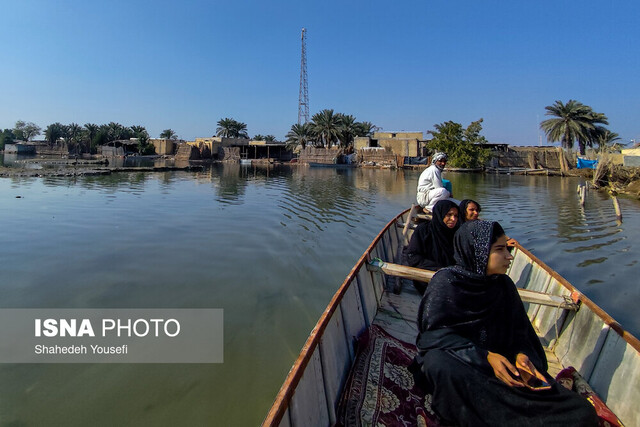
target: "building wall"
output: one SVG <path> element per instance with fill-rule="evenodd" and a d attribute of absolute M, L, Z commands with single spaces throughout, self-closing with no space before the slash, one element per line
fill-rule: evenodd
<path fill-rule="evenodd" d="M 383 139 L 378 139 L 378 146 L 381 147 L 390 149 L 395 155 L 406 157 L 418 157 L 418 139 L 414 138 L 413 139 L 407 138 L 385 138 Z"/>
<path fill-rule="evenodd" d="M 640 167 L 640 156 L 632 155 L 624 155 L 623 158 L 623 166 L 628 167 Z"/>
<path fill-rule="evenodd" d="M 365 137 L 358 137 L 354 139 L 354 148 L 356 151 L 371 146 L 371 139 L 376 140 L 377 146 L 391 150 L 393 154 L 404 157 L 417 157 L 418 155 L 419 140 L 416 136 L 422 137 L 422 132 L 406 133 L 387 133 L 375 132 L 373 138 Z M 401 136 L 391 137 L 392 134 Z M 415 137 L 410 137 L 412 135 Z"/>
<path fill-rule="evenodd" d="M 637 148 L 622 149 L 621 151 L 622 155 L 627 156 L 640 156 L 640 147 L 635 147 Z"/>
<path fill-rule="evenodd" d="M 35 154 L 36 152 L 36 148 L 34 145 L 30 145 L 24 144 L 18 143 L 20 144 L 6 144 L 4 149 L 5 153 L 29 154 Z"/>
<path fill-rule="evenodd" d="M 400 139 L 410 139 L 423 140 L 423 132 L 374 132 L 372 139 L 391 139 L 395 138 Z"/>
<path fill-rule="evenodd" d="M 156 154 L 161 155 L 170 155 L 174 153 L 175 144 L 173 140 L 165 139 L 154 139 L 151 139 L 152 144 L 153 143 Z"/>
<path fill-rule="evenodd" d="M 356 151 L 370 146 L 370 141 L 372 140 L 368 137 L 356 137 L 353 144 Z"/>
<path fill-rule="evenodd" d="M 299 153 L 299 163 L 335 164 L 338 162 L 343 150 L 335 147 L 327 148 L 323 148 L 307 147 Z"/>

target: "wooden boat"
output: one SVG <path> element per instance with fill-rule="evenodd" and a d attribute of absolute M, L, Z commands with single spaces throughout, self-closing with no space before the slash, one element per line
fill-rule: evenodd
<path fill-rule="evenodd" d="M 417 335 L 416 315 L 420 297 L 409 285 L 398 294 L 391 291 L 399 277 L 419 277 L 423 280 L 429 280 L 432 273 L 395 264 L 412 228 L 408 209 L 390 221 L 366 249 L 332 299 L 309 336 L 278 394 L 264 422 L 267 426 L 331 425 L 336 422 L 336 413 L 341 393 L 354 360 L 354 341 L 371 325 L 381 326 L 390 334 L 406 342 L 414 342 Z M 640 341 L 625 330 L 610 316 L 557 273 L 516 242 L 514 258 L 508 273 L 518 287 L 529 316 L 545 347 L 549 361 L 549 374 L 554 375 L 564 366 L 573 366 L 626 426 L 640 424 L 640 406 L 636 402 L 640 395 Z M 378 258 L 384 262 L 371 263 L 373 258 Z"/>

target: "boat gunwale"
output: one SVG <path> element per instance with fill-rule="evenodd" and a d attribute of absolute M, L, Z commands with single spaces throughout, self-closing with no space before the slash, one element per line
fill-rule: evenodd
<path fill-rule="evenodd" d="M 375 247 L 389 229 L 396 224 L 397 220 L 410 210 L 406 209 L 389 221 L 372 241 L 358 260 L 332 298 L 314 327 L 302 348 L 301 351 L 289 372 L 274 401 L 262 425 L 276 425 L 280 423 L 288 407 L 294 392 L 302 377 L 308 364 L 326 329 L 333 314 L 336 310 L 350 285 L 355 279 L 358 273 Z"/>
<path fill-rule="evenodd" d="M 534 255 L 528 250 L 521 246 L 519 242 L 515 243 L 518 250 L 523 252 L 527 256 L 537 265 L 547 272 L 563 286 L 576 295 L 579 301 L 590 309 L 594 314 L 600 318 L 623 339 L 636 350 L 640 354 L 640 340 L 622 327 L 623 326 L 610 315 L 575 287 L 562 276 Z"/>

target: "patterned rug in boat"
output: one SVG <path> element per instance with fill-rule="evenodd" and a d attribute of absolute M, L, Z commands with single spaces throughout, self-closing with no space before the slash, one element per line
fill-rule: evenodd
<path fill-rule="evenodd" d="M 343 394 L 340 404 L 337 424 L 345 426 L 369 426 L 373 425 L 396 426 L 414 426 L 418 425 L 439 426 L 437 419 L 431 410 L 429 403 L 430 395 L 425 395 L 424 391 L 415 383 L 414 376 L 408 369 L 417 351 L 415 346 L 396 339 L 374 324 L 359 338 L 356 359 L 345 387 L 348 392 Z"/>

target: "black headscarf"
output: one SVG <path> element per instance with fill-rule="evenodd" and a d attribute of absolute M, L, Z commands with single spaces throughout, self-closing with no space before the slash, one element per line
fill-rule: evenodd
<path fill-rule="evenodd" d="M 439 270 L 432 279 L 421 302 L 418 317 L 419 328 L 420 332 L 417 343 L 420 351 L 427 351 L 433 348 L 447 348 L 451 346 L 464 346 L 470 344 L 484 352 L 489 351 L 501 354 L 514 363 L 517 354 L 521 352 L 527 355 L 535 366 L 545 372 L 547 367 L 544 351 L 536 334 L 530 323 L 513 281 L 505 274 L 487 276 L 486 272 L 492 239 L 505 233 L 496 222 L 478 220 L 464 223 L 455 235 L 454 246 L 456 266 Z"/>
<path fill-rule="evenodd" d="M 459 227 L 458 222 L 453 229 L 449 228 L 444 222 L 444 218 L 451 208 L 458 208 L 457 204 L 449 200 L 441 200 L 436 203 L 432 212 L 432 220 L 426 223 L 420 224 L 414 232 L 407 248 L 405 252 L 408 265 L 414 267 L 425 269 L 434 270 L 454 264 L 453 240 L 456 231 Z"/>
<path fill-rule="evenodd" d="M 466 212 L 467 206 L 471 203 L 475 203 L 478 208 L 478 212 L 482 211 L 481 210 L 481 207 L 479 203 L 471 199 L 465 199 L 460 202 L 459 206 L 460 212 L 459 217 L 459 221 L 460 225 L 467 221 L 466 218 Z"/>

